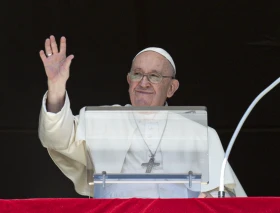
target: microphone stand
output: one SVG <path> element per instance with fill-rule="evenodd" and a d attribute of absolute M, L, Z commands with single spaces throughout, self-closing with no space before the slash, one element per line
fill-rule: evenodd
<path fill-rule="evenodd" d="M 230 153 L 233 145 L 238 134 L 242 126 L 249 114 L 260 99 L 276 86 L 276 85 L 280 83 L 280 77 L 276 80 L 272 83 L 272 84 L 259 94 L 251 104 L 247 110 L 244 114 L 239 123 L 231 139 L 226 151 L 223 162 L 222 163 L 220 177 L 220 183 L 218 195 L 219 199 L 221 196 L 221 198 L 225 197 L 224 185 L 224 181 L 225 169 L 228 159 Z"/>

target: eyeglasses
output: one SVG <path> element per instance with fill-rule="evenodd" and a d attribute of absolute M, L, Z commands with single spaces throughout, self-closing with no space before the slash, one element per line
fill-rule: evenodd
<path fill-rule="evenodd" d="M 147 79 L 152 83 L 159 83 L 161 82 L 163 78 L 168 78 L 175 79 L 175 77 L 171 76 L 164 76 L 159 73 L 155 73 L 143 74 L 142 72 L 134 71 L 136 72 L 131 72 L 130 71 L 129 76 L 132 81 L 141 81 L 145 75 L 146 77 L 147 75 Z"/>

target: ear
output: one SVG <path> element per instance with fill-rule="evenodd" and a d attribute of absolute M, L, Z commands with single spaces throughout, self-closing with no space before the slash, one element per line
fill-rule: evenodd
<path fill-rule="evenodd" d="M 169 88 L 167 92 L 167 97 L 170 98 L 172 97 L 179 87 L 179 81 L 177 79 L 173 79 L 170 85 L 169 84 Z"/>
<path fill-rule="evenodd" d="M 127 75 L 127 81 L 130 86 L 130 83 L 129 72 Z"/>

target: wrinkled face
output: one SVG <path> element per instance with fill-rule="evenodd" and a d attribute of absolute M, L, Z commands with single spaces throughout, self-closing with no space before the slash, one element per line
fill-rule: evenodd
<path fill-rule="evenodd" d="M 145 75 L 141 81 L 132 81 L 128 74 L 127 78 L 129 85 L 129 93 L 132 106 L 162 106 L 165 104 L 166 98 L 171 98 L 179 86 L 179 82 L 175 79 L 167 78 L 163 78 L 160 83 L 151 83 Z M 172 66 L 167 59 L 163 56 L 155 52 L 151 51 L 147 51 L 140 54 L 135 58 L 132 64 L 131 72 L 136 72 L 134 71 L 140 72 L 144 74 L 155 73 L 159 73 L 164 76 L 173 76 L 173 71 Z"/>

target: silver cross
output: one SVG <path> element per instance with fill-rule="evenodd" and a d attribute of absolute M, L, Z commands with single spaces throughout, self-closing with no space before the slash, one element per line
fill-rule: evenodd
<path fill-rule="evenodd" d="M 158 166 L 161 164 L 159 163 L 155 163 L 155 158 L 152 156 L 149 161 L 148 163 L 142 163 L 141 166 L 143 166 L 147 167 L 146 172 L 147 173 L 151 173 L 151 172 L 153 168 L 153 167 Z"/>

